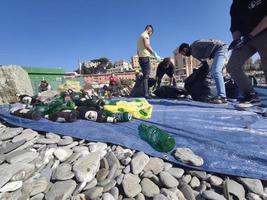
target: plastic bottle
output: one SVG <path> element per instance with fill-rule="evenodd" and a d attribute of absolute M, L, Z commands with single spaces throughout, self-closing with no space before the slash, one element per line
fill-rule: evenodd
<path fill-rule="evenodd" d="M 131 114 L 128 112 L 118 112 L 114 113 L 106 110 L 104 110 L 104 113 L 108 116 L 116 118 L 118 122 L 127 122 L 131 120 L 132 118 L 132 114 Z"/>
<path fill-rule="evenodd" d="M 77 120 L 78 116 L 78 112 L 74 110 L 65 110 L 63 111 L 62 111 L 50 114 L 49 116 L 48 114 L 48 119 L 52 121 L 60 121 L 73 122 Z"/>
<path fill-rule="evenodd" d="M 105 113 L 100 110 L 95 109 L 94 107 L 81 106 L 77 108 L 77 110 L 79 113 L 79 118 L 89 120 L 91 121 L 102 122 L 116 123 L 117 121 L 117 119 L 113 117 L 108 117 L 110 116 L 105 115 Z"/>
<path fill-rule="evenodd" d="M 34 120 L 40 120 L 42 116 L 41 112 L 33 110 L 27 109 L 19 109 L 15 110 L 11 110 L 10 112 L 11 114 L 19 117 L 26 118 Z"/>
<path fill-rule="evenodd" d="M 175 146 L 176 143 L 175 142 L 174 138 L 170 136 L 167 132 L 161 130 L 155 126 L 149 126 L 143 123 L 141 123 L 138 128 L 140 137 L 144 140 L 148 142 L 155 150 L 162 152 L 168 152 L 172 150 Z"/>

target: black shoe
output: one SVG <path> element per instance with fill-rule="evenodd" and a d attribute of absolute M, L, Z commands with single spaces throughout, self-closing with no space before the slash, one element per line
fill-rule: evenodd
<path fill-rule="evenodd" d="M 257 106 L 261 105 L 261 101 L 256 93 L 251 93 L 253 94 L 250 94 L 244 97 L 240 102 L 240 103 L 245 104 L 251 104 L 255 106 Z"/>
<path fill-rule="evenodd" d="M 209 100 L 209 103 L 218 104 L 227 104 L 228 102 L 226 97 L 223 97 L 219 96 L 219 97 Z"/>

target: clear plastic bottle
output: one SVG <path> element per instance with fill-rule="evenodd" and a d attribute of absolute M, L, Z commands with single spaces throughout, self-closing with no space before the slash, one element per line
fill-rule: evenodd
<path fill-rule="evenodd" d="M 155 150 L 162 152 L 168 152 L 172 150 L 175 146 L 176 143 L 175 142 L 174 138 L 169 134 L 166 132 L 161 130 L 155 126 L 150 126 L 143 123 L 141 123 L 138 128 L 140 137 L 144 140 L 148 142 Z"/>

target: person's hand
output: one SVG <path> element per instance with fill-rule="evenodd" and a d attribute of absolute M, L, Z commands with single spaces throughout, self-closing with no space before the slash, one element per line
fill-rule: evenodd
<path fill-rule="evenodd" d="M 240 38 L 238 42 L 237 40 L 237 42 L 233 49 L 236 50 L 234 49 L 239 49 L 240 48 L 246 44 L 250 41 L 252 41 L 250 40 L 254 37 L 252 35 L 248 34 L 246 35 L 241 39 Z"/>
<path fill-rule="evenodd" d="M 240 37 L 239 39 L 236 39 L 232 41 L 228 48 L 228 50 L 232 50 L 236 48 L 234 47 L 238 46 L 236 45 L 241 42 L 241 41 Z"/>
<path fill-rule="evenodd" d="M 152 55 L 159 61 L 161 60 L 161 57 L 156 53 L 158 52 L 153 51 Z"/>

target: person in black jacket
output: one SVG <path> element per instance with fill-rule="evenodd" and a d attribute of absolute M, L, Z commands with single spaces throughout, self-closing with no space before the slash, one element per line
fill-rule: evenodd
<path fill-rule="evenodd" d="M 163 77 L 166 74 L 170 79 L 170 85 L 176 86 L 176 84 L 175 79 L 173 75 L 174 75 L 174 66 L 170 59 L 170 58 L 166 57 L 168 58 L 164 58 L 162 62 L 160 62 L 157 68 L 156 74 L 157 88 L 159 88 Z"/>
<path fill-rule="evenodd" d="M 258 52 L 261 58 L 261 67 L 264 72 L 266 81 L 267 81 L 267 0 L 233 0 L 230 12 L 231 16 L 231 26 L 230 30 L 232 34 L 233 40 L 229 47 L 229 49 L 233 50 L 232 54 L 226 67 L 231 76 L 239 87 L 243 94 L 244 98 L 241 102 L 244 103 L 249 103 L 257 105 L 261 104 L 258 96 L 254 90 L 248 77 L 243 70 L 243 66 L 246 61 L 253 55 Z"/>

